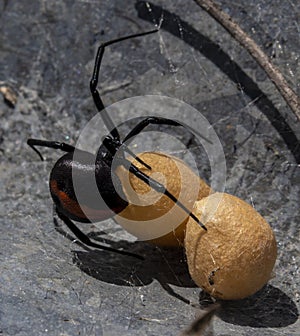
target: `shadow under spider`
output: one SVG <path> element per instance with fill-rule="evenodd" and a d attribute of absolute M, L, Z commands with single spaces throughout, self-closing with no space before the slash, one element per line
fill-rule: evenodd
<path fill-rule="evenodd" d="M 73 261 L 82 271 L 96 279 L 111 284 L 122 286 L 145 286 L 151 284 L 153 280 L 157 280 L 167 293 L 187 304 L 191 304 L 190 301 L 174 291 L 170 285 L 174 285 L 178 287 L 193 288 L 197 287 L 189 275 L 188 267 L 186 261 L 185 253 L 183 248 L 171 248 L 157 247 L 145 242 L 130 242 L 123 240 L 116 242 L 103 237 L 108 232 L 101 231 L 97 232 L 91 232 L 88 236 L 98 243 L 106 244 L 113 248 L 126 251 L 143 256 L 146 260 L 139 260 L 133 257 L 128 256 L 102 250 L 92 250 L 76 240 L 76 244 L 83 247 L 85 251 L 73 251 L 74 255 Z M 258 328 L 272 328 L 285 327 L 294 323 L 298 320 L 299 314 L 297 307 L 293 300 L 281 290 L 268 284 L 259 291 L 250 297 L 241 300 L 229 301 L 219 301 L 220 307 L 216 314 L 220 319 L 228 323 L 244 326 L 248 326 Z M 206 292 L 200 291 L 199 303 L 200 309 L 211 306 L 215 302 Z M 70 240 L 74 241 L 73 237 L 67 233 L 56 223 L 56 229 Z"/>
<path fill-rule="evenodd" d="M 174 285 L 178 287 L 197 287 L 194 283 L 189 274 L 184 251 L 183 248 L 167 248 L 154 246 L 145 242 L 136 242 L 120 241 L 116 242 L 106 239 L 100 238 L 94 239 L 96 234 L 99 238 L 99 233 L 93 233 L 93 239 L 100 243 L 105 243 L 116 249 L 128 251 L 143 256 L 146 260 L 141 260 L 111 252 L 100 250 L 95 250 L 77 251 L 73 251 L 74 255 L 74 263 L 84 272 L 96 279 L 109 283 L 121 286 L 145 286 L 151 284 L 153 280 L 157 280 L 167 293 L 189 305 L 190 301 L 174 291 L 170 285 Z"/>

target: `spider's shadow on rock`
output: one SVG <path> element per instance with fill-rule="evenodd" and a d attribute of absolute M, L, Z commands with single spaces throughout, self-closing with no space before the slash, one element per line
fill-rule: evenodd
<path fill-rule="evenodd" d="M 248 326 L 256 328 L 276 328 L 285 327 L 294 323 L 298 320 L 299 313 L 296 305 L 291 298 L 279 289 L 269 284 L 268 284 L 255 294 L 245 299 L 236 301 L 222 301 L 221 308 L 217 314 L 223 321 L 233 324 L 244 326 Z"/>
<path fill-rule="evenodd" d="M 177 248 L 170 248 L 156 247 L 150 244 L 143 242 L 131 242 L 125 241 L 113 242 L 101 237 L 101 242 L 108 243 L 114 248 L 128 251 L 144 256 L 145 260 L 141 261 L 130 257 L 110 252 L 98 250 L 73 251 L 74 255 L 73 261 L 82 271 L 96 279 L 108 283 L 121 286 L 146 286 L 152 283 L 153 280 L 157 280 L 167 293 L 187 304 L 192 304 L 189 300 L 174 291 L 170 285 L 179 287 L 192 288 L 197 287 L 189 275 L 185 254 L 183 249 Z M 294 323 L 298 320 L 299 313 L 296 305 L 291 298 L 279 289 L 269 284 L 258 292 L 250 297 L 242 300 L 232 301 L 219 301 L 221 306 L 216 315 L 222 320 L 228 323 L 243 326 L 248 326 L 256 328 L 274 328 L 285 327 Z M 209 295 L 201 290 L 199 301 L 200 308 L 204 308 L 213 303 Z"/>
<path fill-rule="evenodd" d="M 139 260 L 135 258 L 107 251 L 86 249 L 83 251 L 73 251 L 74 255 L 73 261 L 82 271 L 96 279 L 108 283 L 121 286 L 145 286 L 151 284 L 153 280 L 157 280 L 164 289 L 172 296 L 190 305 L 190 301 L 174 291 L 170 285 L 181 287 L 192 288 L 196 286 L 189 274 L 185 256 L 183 248 L 170 248 L 158 247 L 144 242 L 112 241 L 105 238 L 97 239 L 98 243 L 105 243 L 114 248 L 120 250 L 125 250 L 143 256 L 146 260 Z M 95 232 L 92 237 L 96 237 Z"/>
<path fill-rule="evenodd" d="M 94 232 L 88 235 L 98 243 L 108 245 L 115 249 L 127 251 L 144 257 L 144 260 L 103 250 L 94 250 L 87 247 L 80 242 L 75 242 L 84 250 L 73 250 L 73 261 L 82 271 L 96 279 L 107 283 L 122 286 L 146 286 L 157 280 L 167 293 L 187 304 L 192 304 L 188 299 L 175 292 L 170 285 L 186 288 L 193 288 L 197 287 L 189 275 L 184 248 L 176 248 L 158 247 L 145 242 L 113 241 L 107 238 L 107 231 Z M 294 323 L 298 320 L 299 313 L 296 305 L 291 298 L 278 288 L 268 284 L 252 296 L 242 300 L 232 301 L 219 301 L 221 306 L 217 313 L 218 317 L 224 321 L 233 324 L 258 328 L 272 328 L 285 327 Z M 201 290 L 198 304 L 201 309 L 210 305 L 214 302 L 209 295 Z M 74 242 L 73 238 L 60 227 L 56 226 L 57 230 L 67 238 Z"/>
<path fill-rule="evenodd" d="M 202 54 L 208 59 L 226 75 L 233 82 L 239 87 L 241 87 L 243 91 L 266 117 L 282 138 L 293 155 L 297 163 L 300 163 L 299 141 L 294 132 L 285 119 L 285 118 L 267 96 L 259 87 L 252 78 L 248 76 L 238 64 L 234 62 L 228 54 L 223 50 L 221 46 L 214 42 L 204 35 L 196 30 L 193 26 L 183 20 L 177 15 L 167 10 L 148 1 L 137 1 L 135 7 L 139 18 L 152 23 L 160 24 L 160 29 L 167 31 L 182 40 L 187 44 Z"/>

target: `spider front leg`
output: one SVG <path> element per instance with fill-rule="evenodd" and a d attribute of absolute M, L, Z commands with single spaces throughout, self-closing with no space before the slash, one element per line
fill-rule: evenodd
<path fill-rule="evenodd" d="M 153 30 L 145 32 L 130 35 L 115 39 L 101 44 L 98 48 L 95 60 L 94 68 L 91 80 L 90 81 L 90 90 L 96 107 L 101 116 L 104 123 L 110 132 L 110 134 L 106 137 L 106 141 L 113 143 L 112 147 L 108 142 L 108 144 L 112 149 L 111 154 L 114 155 L 113 150 L 114 152 L 116 148 L 120 148 L 122 144 L 120 140 L 120 136 L 118 130 L 115 126 L 111 118 L 107 112 L 104 104 L 102 100 L 99 92 L 97 88 L 99 79 L 99 75 L 101 64 L 106 47 L 126 40 L 147 35 L 152 34 L 158 31 L 158 28 Z M 145 166 L 146 168 L 151 169 L 147 164 L 135 156 L 133 152 L 128 148 L 124 145 L 122 150 L 127 152 L 134 158 L 139 162 Z M 107 147 L 107 145 L 104 146 Z"/>
<path fill-rule="evenodd" d="M 175 120 L 164 118 L 165 117 L 149 116 L 151 117 L 147 117 L 135 126 L 123 140 L 124 143 L 128 141 L 132 141 L 130 139 L 142 132 L 145 128 L 151 124 L 156 125 L 166 125 L 179 127 L 183 127 L 193 134 L 193 135 L 197 135 L 208 142 L 212 144 L 212 143 L 208 138 L 204 136 L 200 133 L 192 128 L 188 125 L 181 122 L 179 122 Z"/>
<path fill-rule="evenodd" d="M 108 46 L 126 40 L 134 38 L 143 36 L 154 33 L 158 31 L 158 28 L 150 31 L 141 33 L 134 34 L 123 37 L 106 42 L 100 45 L 97 52 L 92 78 L 90 82 L 90 90 L 96 107 L 102 118 L 104 123 L 110 132 L 110 133 L 114 139 L 120 140 L 120 136 L 118 131 L 115 127 L 112 120 L 106 110 L 102 100 L 99 92 L 97 88 L 98 84 L 100 68 L 105 49 Z"/>
<path fill-rule="evenodd" d="M 56 141 L 52 141 L 36 139 L 28 139 L 27 142 L 28 145 L 38 154 L 42 161 L 44 160 L 43 156 L 41 155 L 40 151 L 35 148 L 37 146 L 46 147 L 56 149 L 58 149 L 64 152 L 73 152 L 75 151 L 75 147 L 71 145 L 61 142 Z"/>

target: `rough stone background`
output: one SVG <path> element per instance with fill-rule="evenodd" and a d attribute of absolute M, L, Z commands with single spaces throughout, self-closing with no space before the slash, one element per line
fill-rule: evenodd
<path fill-rule="evenodd" d="M 227 191 L 249 201 L 268 220 L 275 232 L 278 243 L 278 259 L 275 270 L 276 275 L 265 288 L 249 299 L 224 304 L 212 323 L 210 333 L 218 336 L 241 335 L 300 335 L 300 326 L 298 318 L 300 294 L 299 259 L 299 187 L 300 175 L 299 124 L 274 86 L 255 62 L 221 27 L 192 1 L 155 1 L 150 12 L 143 4 L 137 7 L 135 1 L 95 1 L 20 1 L 0 0 L 0 86 L 9 86 L 17 92 L 17 102 L 14 109 L 0 99 L 0 178 L 1 194 L 0 257 L 1 263 L 0 286 L 0 335 L 176 335 L 190 324 L 198 313 L 197 305 L 203 303 L 201 290 L 195 287 L 188 276 L 182 251 L 171 251 L 136 242 L 111 220 L 101 224 L 100 229 L 84 226 L 117 248 L 121 247 L 143 254 L 147 260 L 142 263 L 102 251 L 91 251 L 76 244 L 54 229 L 52 204 L 48 190 L 48 178 L 52 165 L 60 155 L 55 150 L 42 149 L 47 159 L 43 163 L 25 143 L 31 137 L 75 143 L 83 127 L 96 113 L 89 91 L 89 83 L 96 49 L 100 42 L 135 32 L 152 29 L 154 20 L 159 18 L 164 9 L 162 30 L 157 34 L 108 48 L 103 60 L 100 87 L 106 105 L 128 97 L 149 94 L 160 94 L 183 100 L 200 111 L 213 126 L 223 144 L 227 167 Z M 217 2 L 255 39 L 281 70 L 294 90 L 300 94 L 299 33 L 300 4 L 298 0 L 285 1 L 223 0 Z M 204 157 L 201 174 L 209 181 L 209 169 Z M 187 299 L 195 304 L 188 306 Z"/>

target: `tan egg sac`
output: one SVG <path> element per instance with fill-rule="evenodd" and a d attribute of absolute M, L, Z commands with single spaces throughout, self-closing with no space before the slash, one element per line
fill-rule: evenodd
<path fill-rule="evenodd" d="M 158 193 L 152 189 L 145 183 L 132 174 L 129 174 L 124 168 L 118 168 L 117 173 L 121 180 L 124 191 L 130 203 L 126 209 L 125 209 L 115 217 L 116 221 L 128 231 L 137 237 L 141 240 L 146 240 L 158 245 L 169 246 L 174 246 L 183 245 L 184 236 L 186 223 L 188 219 L 188 215 L 171 200 L 167 197 Z M 134 164 L 143 172 L 154 179 L 160 182 L 178 199 L 192 212 L 195 201 L 208 196 L 212 189 L 201 179 L 182 161 L 178 158 L 160 153 L 146 152 L 137 156 L 146 163 L 151 166 L 151 170 L 134 160 Z"/>
<path fill-rule="evenodd" d="M 215 297 L 227 300 L 244 298 L 253 294 L 263 287 L 270 278 L 276 260 L 277 250 L 274 234 L 270 226 L 258 212 L 250 205 L 237 197 L 224 193 L 215 193 L 195 203 L 194 213 L 206 224 L 207 232 L 202 229 L 192 220 L 188 220 L 185 241 L 185 246 L 189 270 L 191 276 L 197 285 Z"/>

